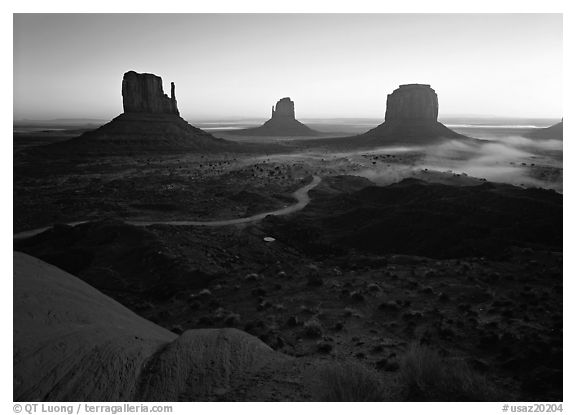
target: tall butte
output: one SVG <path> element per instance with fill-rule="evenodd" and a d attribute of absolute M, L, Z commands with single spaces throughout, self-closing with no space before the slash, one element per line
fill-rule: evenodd
<path fill-rule="evenodd" d="M 260 127 L 232 131 L 231 134 L 266 136 L 311 136 L 318 135 L 319 133 L 296 120 L 295 115 L 294 102 L 288 97 L 280 99 L 275 106 L 272 106 L 272 117 Z"/>
<path fill-rule="evenodd" d="M 173 81 L 171 84 L 171 96 L 169 97 L 163 92 L 162 79 L 156 75 L 144 73 L 140 74 L 133 71 L 130 71 L 124 74 L 122 85 L 122 92 L 124 113 L 172 114 L 179 115 L 175 93 L 175 85 Z"/>
<path fill-rule="evenodd" d="M 405 84 L 398 88 L 388 95 L 384 122 L 366 133 L 359 136 L 369 139 L 380 139 L 384 142 L 411 143 L 420 143 L 425 144 L 443 138 L 465 138 L 437 121 L 439 107 L 437 94 L 429 85 L 421 84 Z"/>
<path fill-rule="evenodd" d="M 116 154 L 120 152 L 135 153 L 141 151 L 193 151 L 202 152 L 225 151 L 237 148 L 238 144 L 217 138 L 208 133 L 189 124 L 180 117 L 175 94 L 175 84 L 171 82 L 171 97 L 164 94 L 162 78 L 153 74 L 130 71 L 124 74 L 122 83 L 123 113 L 108 123 L 95 130 L 86 133 L 79 137 L 63 143 L 70 150 L 82 151 L 99 153 L 103 152 Z"/>

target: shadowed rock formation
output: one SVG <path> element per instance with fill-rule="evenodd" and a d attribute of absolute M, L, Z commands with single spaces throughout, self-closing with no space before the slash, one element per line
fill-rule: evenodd
<path fill-rule="evenodd" d="M 390 145 L 427 145 L 436 144 L 447 139 L 456 139 L 465 140 L 471 144 L 476 143 L 475 139 L 459 134 L 437 121 L 439 107 L 437 94 L 429 85 L 417 84 L 406 84 L 401 86 L 388 96 L 385 118 L 385 122 L 363 134 L 355 136 L 317 139 L 307 140 L 302 144 L 310 148 L 319 147 L 336 147 L 349 149 L 356 148 L 372 148 Z"/>
<path fill-rule="evenodd" d="M 140 74 L 130 70 L 123 76 L 122 91 L 124 113 L 97 129 L 85 133 L 79 137 L 51 146 L 50 151 L 97 154 L 132 154 L 144 152 L 156 152 L 191 151 L 198 152 L 243 151 L 244 146 L 215 137 L 208 133 L 189 124 L 179 116 L 175 92 L 175 84 L 171 83 L 171 96 L 169 97 L 164 93 L 161 78 L 152 74 Z"/>
<path fill-rule="evenodd" d="M 540 139 L 563 140 L 563 119 L 562 121 L 549 127 L 545 128 L 539 128 L 532 131 L 525 135 L 528 137 Z"/>
<path fill-rule="evenodd" d="M 287 365 L 295 366 L 295 359 L 276 352 L 257 338 L 237 329 L 203 329 L 186 331 L 180 337 L 175 334 L 144 319 L 74 276 L 28 255 L 14 252 L 14 311 L 13 398 L 17 401 L 203 401 L 227 394 L 230 400 L 243 400 L 236 391 L 244 390 L 264 399 L 276 392 L 282 383 L 273 379 L 274 374 Z M 301 400 L 300 385 L 288 387 L 287 394 Z"/>
<path fill-rule="evenodd" d="M 437 121 L 439 108 L 437 94 L 429 85 L 417 84 L 406 84 L 401 86 L 388 96 L 384 123 L 362 135 L 359 137 L 373 137 L 381 139 L 385 142 L 416 142 L 425 144 L 439 138 L 458 138 L 465 137 L 446 127 Z"/>
<path fill-rule="evenodd" d="M 146 73 L 141 74 L 131 71 L 124 74 L 122 85 L 122 92 L 124 113 L 147 113 L 170 114 L 179 115 L 175 93 L 175 84 L 171 82 L 171 96 L 169 97 L 164 93 L 161 78 L 155 75 Z"/>
<path fill-rule="evenodd" d="M 294 103 L 289 97 L 285 97 L 277 102 L 276 107 L 272 106 L 272 120 L 280 120 L 284 119 L 289 120 L 295 120 L 295 116 Z"/>
<path fill-rule="evenodd" d="M 260 127 L 231 131 L 230 134 L 269 136 L 311 136 L 318 135 L 318 132 L 297 121 L 295 117 L 294 102 L 288 97 L 280 99 L 275 106 L 272 106 L 272 114 L 271 119 L 266 122 Z"/>

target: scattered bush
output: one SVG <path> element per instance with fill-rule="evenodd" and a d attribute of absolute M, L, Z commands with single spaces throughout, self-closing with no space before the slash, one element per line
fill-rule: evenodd
<path fill-rule="evenodd" d="M 442 302 L 446 303 L 450 301 L 450 297 L 446 293 L 442 292 L 438 297 L 438 299 L 441 303 Z"/>
<path fill-rule="evenodd" d="M 273 306 L 272 305 L 269 301 L 263 300 L 256 306 L 257 311 L 262 311 L 267 309 Z"/>
<path fill-rule="evenodd" d="M 331 352 L 333 348 L 333 345 L 329 342 L 325 341 L 321 341 L 317 343 L 317 351 L 320 353 L 327 354 Z"/>
<path fill-rule="evenodd" d="M 314 272 L 307 275 L 307 285 L 313 287 L 323 286 L 323 282 L 322 278 L 319 273 Z"/>
<path fill-rule="evenodd" d="M 291 327 L 295 327 L 299 325 L 300 323 L 300 321 L 297 316 L 291 316 L 287 319 L 286 326 Z"/>
<path fill-rule="evenodd" d="M 380 292 L 381 290 L 380 286 L 378 284 L 372 283 L 368 285 L 367 288 L 370 292 Z"/>
<path fill-rule="evenodd" d="M 229 327 L 234 327 L 238 325 L 240 321 L 240 315 L 236 313 L 230 313 L 224 320 L 224 324 Z"/>
<path fill-rule="evenodd" d="M 405 390 L 406 399 L 412 401 L 491 401 L 497 400 L 494 390 L 485 377 L 473 371 L 463 360 L 443 358 L 435 351 L 427 347 L 415 344 L 410 346 L 408 350 L 401 360 L 400 381 Z"/>
<path fill-rule="evenodd" d="M 350 307 L 346 307 L 344 310 L 344 314 L 343 312 L 344 317 L 356 317 L 361 318 L 362 316 L 362 315 L 359 311 L 355 309 Z"/>
<path fill-rule="evenodd" d="M 316 337 L 320 337 L 322 334 L 322 326 L 319 320 L 315 318 L 312 318 L 304 323 L 303 327 L 304 329 L 304 335 L 307 337 L 315 338 Z"/>
<path fill-rule="evenodd" d="M 210 327 L 214 325 L 214 323 L 213 319 L 207 316 L 203 316 L 198 319 L 198 326 L 203 327 L 207 326 Z"/>
<path fill-rule="evenodd" d="M 249 273 L 251 274 L 247 274 L 244 278 L 245 281 L 250 282 L 260 281 L 264 278 L 260 275 L 256 273 Z"/>
<path fill-rule="evenodd" d="M 385 400 L 385 393 L 380 379 L 378 373 L 370 369 L 359 363 L 351 362 L 344 363 L 332 363 L 326 364 L 320 368 L 317 376 L 318 382 L 315 393 L 317 399 L 321 401 L 338 402 L 375 402 Z"/>
<path fill-rule="evenodd" d="M 261 288 L 256 288 L 251 291 L 252 296 L 253 296 L 257 297 L 266 295 L 266 290 L 260 287 Z"/>
<path fill-rule="evenodd" d="M 381 303 L 378 307 L 378 309 L 388 311 L 397 311 L 401 308 L 400 307 L 396 302 L 390 301 L 389 301 Z"/>
<path fill-rule="evenodd" d="M 376 368 L 379 370 L 390 372 L 394 372 L 398 370 L 399 370 L 399 364 L 395 361 L 397 360 L 384 358 L 376 362 Z"/>
<path fill-rule="evenodd" d="M 363 294 L 359 291 L 353 291 L 350 295 L 351 300 L 355 302 L 364 302 L 365 300 L 365 298 Z"/>
<path fill-rule="evenodd" d="M 181 325 L 176 325 L 171 328 L 171 330 L 172 332 L 178 335 L 181 335 L 184 331 Z"/>
<path fill-rule="evenodd" d="M 212 296 L 212 292 L 208 289 L 203 289 L 198 293 L 198 297 L 201 298 L 205 298 L 210 297 Z"/>

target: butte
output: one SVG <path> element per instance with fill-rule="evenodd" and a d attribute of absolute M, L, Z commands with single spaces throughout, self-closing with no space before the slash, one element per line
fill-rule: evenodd
<path fill-rule="evenodd" d="M 181 152 L 185 151 L 205 153 L 242 150 L 242 145 L 215 137 L 204 131 L 191 125 L 180 117 L 175 94 L 175 84 L 171 82 L 171 94 L 169 98 L 163 91 L 162 78 L 153 74 L 130 71 L 124 74 L 122 84 L 123 113 L 104 125 L 70 140 L 50 146 L 52 150 L 67 151 L 78 153 L 126 154 L 156 152 Z"/>
<path fill-rule="evenodd" d="M 288 96 L 279 100 L 272 108 L 272 114 L 271 118 L 259 127 L 232 131 L 231 134 L 261 136 L 312 136 L 319 135 L 319 133 L 298 121 L 295 116 L 294 102 Z"/>

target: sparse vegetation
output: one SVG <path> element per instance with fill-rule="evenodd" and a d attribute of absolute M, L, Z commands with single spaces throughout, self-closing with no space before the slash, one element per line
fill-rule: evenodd
<path fill-rule="evenodd" d="M 317 375 L 318 383 L 316 387 L 316 399 L 321 401 L 340 402 L 371 402 L 384 401 L 386 397 L 382 383 L 377 372 L 370 369 L 359 363 L 354 362 L 338 363 L 335 362 L 323 365 L 320 369 Z"/>
<path fill-rule="evenodd" d="M 488 401 L 497 400 L 496 392 L 484 376 L 472 370 L 463 360 L 443 358 L 440 354 L 428 347 L 412 344 L 401 360 L 400 374 L 400 381 L 405 393 L 405 399 L 411 401 Z"/>
<path fill-rule="evenodd" d="M 239 324 L 241 319 L 239 314 L 235 313 L 230 313 L 224 320 L 224 324 L 229 327 L 235 327 Z"/>
<path fill-rule="evenodd" d="M 319 337 L 322 335 L 322 331 L 323 331 L 322 325 L 319 320 L 315 318 L 312 318 L 305 322 L 303 326 L 304 330 L 304 335 L 312 338 Z"/>
<path fill-rule="evenodd" d="M 333 349 L 333 344 L 327 341 L 321 341 L 317 343 L 317 351 L 320 353 L 326 354 L 330 353 Z"/>

